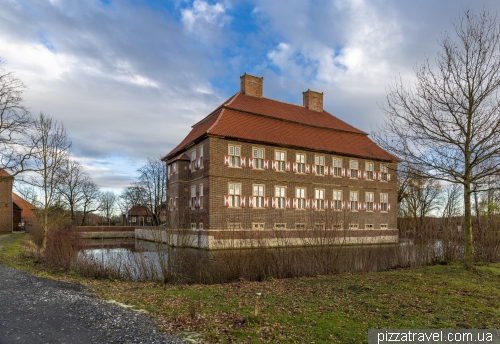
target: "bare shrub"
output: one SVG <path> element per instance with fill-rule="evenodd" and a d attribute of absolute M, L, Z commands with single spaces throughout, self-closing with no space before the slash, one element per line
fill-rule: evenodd
<path fill-rule="evenodd" d="M 81 240 L 79 234 L 71 227 L 63 227 L 49 231 L 46 236 L 46 243 L 44 251 L 44 257 L 47 262 L 52 265 L 64 268 L 64 269 L 69 270 L 75 261 L 79 251 L 81 248 Z"/>

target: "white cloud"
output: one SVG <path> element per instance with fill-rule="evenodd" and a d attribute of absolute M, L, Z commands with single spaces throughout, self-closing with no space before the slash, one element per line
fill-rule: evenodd
<path fill-rule="evenodd" d="M 192 5 L 192 7 L 181 10 L 182 17 L 182 21 L 187 28 L 192 31 L 198 25 L 206 25 L 204 24 L 216 25 L 222 27 L 228 22 L 229 18 L 225 13 L 226 9 L 224 5 L 218 2 L 211 6 L 208 2 L 200 0 L 195 0 Z"/>

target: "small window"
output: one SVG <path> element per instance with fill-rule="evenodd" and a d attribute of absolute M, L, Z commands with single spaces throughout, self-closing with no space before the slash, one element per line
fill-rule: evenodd
<path fill-rule="evenodd" d="M 365 224 L 365 229 L 373 229 L 374 228 L 373 224 Z"/>
<path fill-rule="evenodd" d="M 366 179 L 369 180 L 373 180 L 374 178 L 374 164 L 371 162 L 367 162 L 366 164 L 365 162 L 366 175 Z"/>
<path fill-rule="evenodd" d="M 264 208 L 264 185 L 253 185 L 253 195 L 252 204 L 254 208 Z"/>
<path fill-rule="evenodd" d="M 173 173 L 176 174 L 177 172 L 177 162 L 174 162 L 172 165 Z"/>
<path fill-rule="evenodd" d="M 380 168 L 381 176 L 380 176 L 382 181 L 387 181 L 388 179 L 388 169 L 387 165 L 380 165 Z"/>
<path fill-rule="evenodd" d="M 306 205 L 306 196 L 305 198 L 306 193 L 306 189 L 304 188 L 296 188 L 297 210 L 298 209 L 305 209 Z"/>
<path fill-rule="evenodd" d="M 350 163 L 350 178 L 358 178 L 358 161 L 356 160 L 351 160 Z"/>
<path fill-rule="evenodd" d="M 305 154 L 296 154 L 296 158 L 297 170 L 298 173 L 305 173 L 305 170 L 306 158 Z"/>
<path fill-rule="evenodd" d="M 385 224 L 381 224 L 380 227 L 380 229 L 387 229 L 388 227 L 388 225 L 384 223 Z"/>
<path fill-rule="evenodd" d="M 380 196 L 380 205 L 381 209 L 379 209 L 383 212 L 387 212 L 388 210 L 388 194 L 386 193 L 381 193 Z"/>
<path fill-rule="evenodd" d="M 237 222 L 229 222 L 228 225 L 228 229 L 233 230 L 240 230 L 241 228 L 241 223 Z"/>
<path fill-rule="evenodd" d="M 190 203 L 191 209 L 195 209 L 196 199 L 196 186 L 194 185 L 192 186 L 191 187 L 191 194 Z"/>
<path fill-rule="evenodd" d="M 203 224 L 201 221 L 199 224 L 199 229 L 202 230 L 203 230 Z"/>
<path fill-rule="evenodd" d="M 316 231 L 317 230 L 324 230 L 325 228 L 325 224 L 323 223 L 315 223 L 314 227 Z"/>
<path fill-rule="evenodd" d="M 276 208 L 283 209 L 285 209 L 286 203 L 286 187 L 282 187 L 278 186 L 276 187 L 275 188 L 275 204 Z"/>
<path fill-rule="evenodd" d="M 333 158 L 333 175 L 336 177 L 341 177 L 342 175 L 342 160 L 339 158 Z"/>
<path fill-rule="evenodd" d="M 231 183 L 229 183 L 229 196 L 228 200 L 229 204 L 229 207 L 240 207 L 241 205 L 241 184 Z"/>
<path fill-rule="evenodd" d="M 191 171 L 195 171 L 196 157 L 196 150 L 193 150 L 191 153 L 191 162 L 190 160 L 191 167 Z"/>
<path fill-rule="evenodd" d="M 333 229 L 335 230 L 339 230 L 343 229 L 343 227 L 341 223 L 334 223 L 333 225 Z"/>
<path fill-rule="evenodd" d="M 285 157 L 286 155 L 284 151 L 275 151 L 276 170 L 276 171 L 280 171 L 284 172 L 286 169 L 286 164 Z"/>
<path fill-rule="evenodd" d="M 278 230 L 282 230 L 286 229 L 286 223 L 275 223 L 274 225 L 274 229 Z"/>
<path fill-rule="evenodd" d="M 252 229 L 255 230 L 264 230 L 264 223 L 252 223 Z"/>
<path fill-rule="evenodd" d="M 315 189 L 315 201 L 314 199 L 316 210 L 324 210 L 325 201 L 324 196 L 325 190 L 323 189 Z"/>
<path fill-rule="evenodd" d="M 325 157 L 323 156 L 315 156 L 316 174 L 319 175 L 324 175 L 325 173 Z"/>
<path fill-rule="evenodd" d="M 199 208 L 202 209 L 203 209 L 203 184 L 199 184 Z"/>
<path fill-rule="evenodd" d="M 349 225 L 349 229 L 354 230 L 354 229 L 358 229 L 358 223 L 350 223 Z"/>
<path fill-rule="evenodd" d="M 132 223 L 136 223 L 137 222 L 137 218 L 134 216 L 135 217 L 131 217 L 131 221 Z"/>
<path fill-rule="evenodd" d="M 342 202 L 343 198 L 342 195 L 343 195 L 341 190 L 334 190 L 333 193 L 333 207 L 335 211 L 341 211 L 342 209 Z"/>
<path fill-rule="evenodd" d="M 204 167 L 203 156 L 203 149 L 204 147 L 205 146 L 201 145 L 199 147 L 199 168 L 203 168 Z"/>
<path fill-rule="evenodd" d="M 241 167 L 241 148 L 240 146 L 236 146 L 230 145 L 229 147 L 228 145 L 229 161 L 229 166 L 232 167 Z"/>
<path fill-rule="evenodd" d="M 365 193 L 366 211 L 372 212 L 374 209 L 374 193 L 372 192 L 367 192 Z"/>
<path fill-rule="evenodd" d="M 191 228 L 192 230 L 196 229 L 196 223 L 191 223 Z"/>
<path fill-rule="evenodd" d="M 260 148 L 254 148 L 252 149 L 253 163 L 253 167 L 256 169 L 263 169 L 264 167 L 264 149 Z"/>
<path fill-rule="evenodd" d="M 304 223 L 296 223 L 295 225 L 295 229 L 300 230 L 304 230 L 306 228 L 306 224 Z"/>
<path fill-rule="evenodd" d="M 358 211 L 358 192 L 356 191 L 351 191 L 350 194 L 350 205 L 351 211 Z"/>

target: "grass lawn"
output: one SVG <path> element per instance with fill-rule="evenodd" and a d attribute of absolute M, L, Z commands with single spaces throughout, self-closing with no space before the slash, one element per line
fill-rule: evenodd
<path fill-rule="evenodd" d="M 75 273 L 51 270 L 20 257 L 21 246 L 18 242 L 4 248 L 0 255 L 0 259 L 6 264 L 27 270 L 35 274 L 80 282 L 104 299 L 127 304 L 146 311 L 157 320 L 159 327 L 170 333 L 197 332 L 205 343 L 367 343 L 367 329 L 376 328 L 420 329 L 445 328 L 483 328 L 500 329 L 500 264 L 480 266 L 473 270 L 467 270 L 459 265 L 440 265 L 417 268 L 358 274 L 347 274 L 255 282 L 240 281 L 226 284 L 210 285 L 162 285 L 150 282 L 126 282 L 111 280 L 92 280 L 81 278 Z M 256 292 L 262 293 L 259 316 L 253 316 Z"/>

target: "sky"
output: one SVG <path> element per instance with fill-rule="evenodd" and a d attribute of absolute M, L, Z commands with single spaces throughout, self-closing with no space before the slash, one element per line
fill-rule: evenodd
<path fill-rule="evenodd" d="M 100 188 L 118 193 L 137 178 L 136 171 L 148 158 L 163 157 L 188 134 L 192 126 L 239 90 L 239 77 L 245 73 L 264 77 L 264 96 L 302 106 L 302 92 L 308 89 L 324 93 L 324 109 L 369 134 L 385 121 L 383 111 L 387 88 L 396 77 L 410 84 L 414 78 L 414 68 L 428 57 L 433 60 L 440 49 L 437 39 L 446 32 L 453 34 L 452 21 L 467 7 L 476 12 L 486 9 L 495 14 L 500 8 L 499 1 L 426 0 L 422 1 L 378 0 L 334 0 L 328 1 L 278 0 L 220 1 L 190 0 L 155 1 L 74 0 L 26 1 L 3 0 L 0 9 L 0 55 L 7 71 L 13 71 L 28 87 L 24 95 L 25 103 L 35 116 L 43 112 L 63 123 L 73 143 L 71 157 L 82 164 Z"/>

